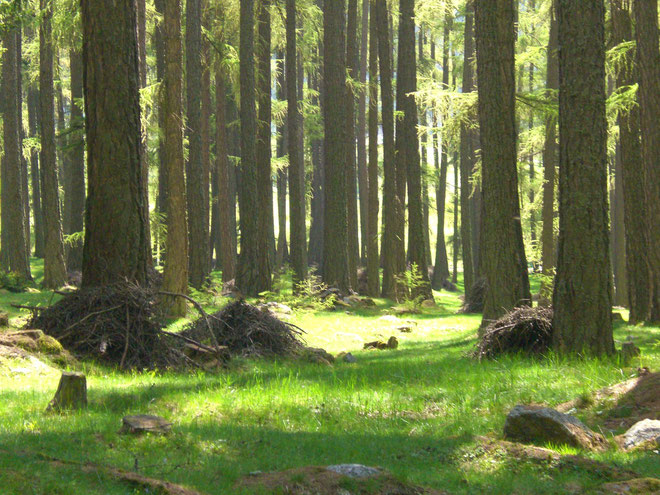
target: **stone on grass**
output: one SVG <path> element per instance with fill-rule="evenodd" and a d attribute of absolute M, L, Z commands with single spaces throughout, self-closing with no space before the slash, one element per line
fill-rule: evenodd
<path fill-rule="evenodd" d="M 172 423 L 161 417 L 152 415 L 131 415 L 122 418 L 122 426 L 119 432 L 122 433 L 138 434 L 145 433 L 152 433 L 163 434 L 168 433 L 171 429 Z"/>
<path fill-rule="evenodd" d="M 383 471 L 378 468 L 365 466 L 360 464 L 341 464 L 328 466 L 326 469 L 351 478 L 366 478 L 380 475 Z"/>
<path fill-rule="evenodd" d="M 87 398 L 86 379 L 85 375 L 81 373 L 63 372 L 61 376 L 56 394 L 47 407 L 47 411 L 55 411 L 59 412 L 69 410 L 81 409 L 87 407 Z"/>
<path fill-rule="evenodd" d="M 570 415 L 561 413 L 553 409 L 538 406 L 516 405 L 507 416 L 504 428 L 504 434 L 507 439 L 525 442 L 543 442 L 561 445 L 565 444 L 590 450 L 604 450 L 608 444 L 602 435 L 594 432 L 576 418 Z"/>
<path fill-rule="evenodd" d="M 355 363 L 358 361 L 357 360 L 353 354 L 349 352 L 342 352 L 337 355 L 337 359 L 339 359 L 347 363 Z"/>
<path fill-rule="evenodd" d="M 626 449 L 630 449 L 648 443 L 646 442 L 653 443 L 660 445 L 660 420 L 645 419 L 636 423 L 623 435 L 623 447 Z"/>

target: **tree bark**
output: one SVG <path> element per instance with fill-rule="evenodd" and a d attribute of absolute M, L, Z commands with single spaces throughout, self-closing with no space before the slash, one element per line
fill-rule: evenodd
<path fill-rule="evenodd" d="M 375 297 L 379 295 L 380 279 L 380 262 L 378 244 L 379 189 L 378 178 L 379 165 L 378 160 L 378 70 L 378 45 L 376 15 L 376 5 L 373 1 L 370 5 L 369 20 L 369 114 L 368 118 L 369 134 L 368 193 L 369 205 L 367 239 L 367 273 L 368 295 Z"/>
<path fill-rule="evenodd" d="M 657 124 L 660 120 L 660 60 L 658 22 L 658 0 L 634 0 L 634 8 L 637 48 L 637 64 L 639 75 L 639 95 L 642 156 L 646 174 L 646 188 L 647 208 L 644 213 L 648 217 L 649 243 L 647 256 L 650 274 L 651 299 L 647 323 L 660 323 L 660 153 L 660 128 Z"/>
<path fill-rule="evenodd" d="M 41 203 L 41 185 L 39 159 L 39 153 L 36 149 L 32 149 L 30 159 L 30 168 L 32 191 L 32 206 L 34 225 L 34 256 L 38 258 L 43 258 L 44 254 L 44 242 L 43 215 Z M 39 108 L 39 91 L 35 84 L 31 82 L 28 92 L 28 110 L 29 134 L 30 138 L 37 138 L 39 134 L 40 123 Z"/>
<path fill-rule="evenodd" d="M 557 273 L 553 298 L 553 345 L 559 353 L 611 354 L 614 350 L 611 319 L 612 287 L 609 252 L 607 190 L 607 126 L 605 106 L 605 10 L 603 0 L 587 0 L 578 4 L 569 0 L 557 0 L 560 90 L 559 95 L 559 140 L 560 144 L 559 195 L 560 229 L 558 247 Z"/>
<path fill-rule="evenodd" d="M 82 232 L 84 228 L 85 186 L 84 141 L 84 119 L 82 108 L 77 102 L 81 101 L 83 97 L 83 70 L 82 53 L 80 49 L 72 49 L 70 53 L 71 85 L 72 102 L 71 107 L 71 127 L 76 131 L 71 133 L 70 144 L 70 172 L 69 176 L 70 184 L 69 192 L 70 196 L 68 217 L 70 222 L 69 227 L 71 233 Z M 67 259 L 67 266 L 69 270 L 82 270 L 82 264 L 83 246 L 81 241 L 70 246 Z"/>
<path fill-rule="evenodd" d="M 42 202 L 44 214 L 45 253 L 44 264 L 44 287 L 54 289 L 63 285 L 66 280 L 66 272 L 59 199 L 55 144 L 54 100 L 53 79 L 53 59 L 52 36 L 52 3 L 47 0 L 41 0 L 40 6 L 43 13 L 42 22 L 40 28 L 40 93 L 41 127 L 41 160 Z"/>
<path fill-rule="evenodd" d="M 119 0 L 112 4 L 82 0 L 84 85 L 87 149 L 88 190 L 85 223 L 85 242 L 83 252 L 83 287 L 104 285 L 128 279 L 140 284 L 147 283 L 148 245 L 148 221 L 143 203 L 145 185 L 143 179 L 140 147 L 141 139 L 138 54 L 136 26 L 136 6 L 133 0 Z"/>
<path fill-rule="evenodd" d="M 167 202 L 167 179 L 165 161 L 165 113 L 161 105 L 159 106 L 158 113 L 158 126 L 159 130 L 157 154 L 158 159 L 158 188 L 156 204 L 156 210 L 159 216 L 159 221 L 166 218 Z M 164 79 L 165 67 L 166 64 L 164 56 L 164 29 L 163 22 L 159 22 L 156 26 L 154 36 L 154 40 L 156 56 L 156 75 L 157 79 L 161 84 L 161 95 L 158 96 L 162 100 L 162 83 Z M 156 245 L 155 247 L 158 254 L 158 262 L 162 264 L 164 259 L 165 244 L 166 240 L 161 228 L 154 231 Z M 154 4 L 157 12 L 163 17 L 164 12 L 164 0 L 154 0 Z"/>
<path fill-rule="evenodd" d="M 367 75 L 368 51 L 369 13 L 369 0 L 362 0 L 361 28 L 360 41 L 360 64 L 359 79 L 362 89 L 359 93 L 358 102 L 357 131 L 357 160 L 359 195 L 360 225 L 360 264 L 365 265 L 367 260 L 368 230 L 368 218 L 369 210 L 368 199 L 369 193 L 368 168 L 368 160 L 366 144 L 367 111 L 366 104 L 368 91 L 365 86 Z"/>
<path fill-rule="evenodd" d="M 475 15 L 480 129 L 482 158 L 483 216 L 482 221 L 483 265 L 488 285 L 485 301 L 482 327 L 517 306 L 531 304 L 531 299 L 526 260 L 523 243 L 518 189 L 515 105 L 515 66 L 514 9 L 511 0 L 498 0 L 490 2 L 476 2 Z"/>

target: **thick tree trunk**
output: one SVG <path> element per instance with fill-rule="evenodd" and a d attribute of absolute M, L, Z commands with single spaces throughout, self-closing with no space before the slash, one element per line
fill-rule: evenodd
<path fill-rule="evenodd" d="M 397 169 L 401 161 L 406 168 L 408 195 L 409 236 L 411 249 L 409 256 L 411 264 L 416 265 L 421 275 L 422 284 L 415 289 L 414 297 L 421 296 L 425 299 L 433 299 L 429 278 L 426 257 L 423 224 L 423 212 L 421 182 L 421 171 L 417 130 L 418 118 L 417 105 L 412 94 L 417 91 L 416 74 L 415 11 L 415 0 L 401 0 L 400 5 L 399 32 L 399 55 L 397 85 L 397 109 L 404 113 L 397 130 Z"/>
<path fill-rule="evenodd" d="M 366 104 L 368 91 L 365 87 L 367 74 L 369 21 L 369 0 L 362 0 L 362 7 L 360 46 L 360 65 L 359 80 L 361 85 L 364 89 L 359 92 L 358 103 L 357 130 L 357 159 L 359 194 L 360 224 L 360 264 L 365 265 L 367 260 L 368 228 L 368 216 L 369 212 L 368 199 L 369 192 L 366 138 L 367 114 Z"/>
<path fill-rule="evenodd" d="M 383 239 L 382 243 L 383 265 L 382 293 L 383 297 L 395 298 L 396 294 L 395 276 L 399 273 L 397 260 L 398 244 L 403 242 L 403 238 L 397 238 L 397 181 L 395 157 L 394 124 L 394 102 L 392 84 L 392 52 L 390 44 L 387 4 L 385 0 L 375 0 L 375 11 L 381 86 L 384 178 L 383 195 Z"/>
<path fill-rule="evenodd" d="M 490 2 L 476 2 L 475 7 L 475 17 L 480 124 L 482 159 L 483 208 L 484 212 L 482 238 L 484 258 L 482 262 L 488 285 L 485 301 L 482 326 L 517 306 L 531 304 L 531 299 L 526 260 L 523 244 L 518 190 L 515 103 L 515 61 L 514 14 L 513 3 L 508 0 L 497 0 Z"/>
<path fill-rule="evenodd" d="M 147 238 L 148 221 L 143 204 L 144 188 L 140 148 L 141 136 L 139 90 L 139 76 L 135 2 L 131 0 L 119 0 L 113 4 L 82 0 L 84 88 L 86 124 L 88 187 L 85 223 L 85 243 L 83 253 L 83 285 L 87 287 L 103 285 L 128 279 L 144 285 L 147 280 L 148 249 Z M 52 211 L 44 205 L 44 211 Z"/>
<path fill-rule="evenodd" d="M 47 0 L 41 0 L 41 9 L 44 14 L 40 28 L 40 93 L 41 127 L 41 162 L 42 202 L 44 217 L 45 251 L 43 287 L 54 289 L 64 284 L 66 280 L 66 271 L 59 200 L 55 144 L 54 100 L 53 79 L 53 57 L 51 21 L 52 17 L 52 4 Z"/>
<path fill-rule="evenodd" d="M 347 100 L 346 81 L 346 53 L 345 46 L 346 34 L 345 11 L 345 0 L 338 0 L 324 3 L 324 111 L 325 143 L 324 223 L 323 260 L 322 272 L 324 282 L 330 286 L 339 288 L 343 292 L 347 292 L 350 287 L 348 260 L 347 194 L 346 109 L 341 103 Z"/>
<path fill-rule="evenodd" d="M 378 244 L 379 189 L 378 178 L 379 167 L 378 158 L 379 153 L 378 148 L 378 48 L 376 16 L 376 8 L 375 3 L 371 3 L 369 23 L 369 114 L 368 118 L 369 134 L 368 195 L 369 205 L 367 236 L 367 273 L 368 295 L 375 297 L 379 296 L 380 278 L 380 262 Z"/>
<path fill-rule="evenodd" d="M 15 26 L 3 26 L 2 37 L 4 52 L 2 58 L 2 106 L 3 128 L 3 149 L 1 179 L 1 207 L 2 215 L 0 228 L 2 255 L 0 256 L 2 268 L 16 273 L 27 279 L 31 279 L 30 267 L 28 261 L 28 246 L 26 241 L 24 225 L 24 206 L 22 176 L 22 166 L 19 129 L 21 122 L 17 85 L 19 76 L 17 58 L 19 51 L 17 45 L 17 31 L 21 30 L 19 22 L 10 18 L 10 23 L 16 22 Z"/>
<path fill-rule="evenodd" d="M 71 127 L 76 131 L 71 133 L 70 144 L 70 165 L 69 178 L 70 182 L 68 206 L 70 210 L 68 214 L 70 233 L 82 232 L 84 228 L 85 186 L 84 141 L 84 119 L 82 108 L 78 103 L 83 97 L 83 73 L 82 52 L 78 49 L 72 49 L 70 53 L 71 85 L 72 104 L 71 109 Z M 70 246 L 68 251 L 67 266 L 69 270 L 81 270 L 83 249 L 82 240 Z"/>
<path fill-rule="evenodd" d="M 558 163 L 557 120 L 555 116 L 550 115 L 545 118 L 545 140 L 543 154 L 544 178 L 543 191 L 542 220 L 543 224 L 541 236 L 542 252 L 542 271 L 547 280 L 553 278 L 556 258 L 554 221 L 555 215 L 554 203 L 555 199 L 556 168 Z M 559 90 L 558 43 L 558 29 L 556 11 L 556 0 L 553 0 L 547 56 L 547 72 L 546 87 L 548 91 L 555 91 Z M 545 282 L 541 285 L 539 303 L 543 305 L 551 305 L 551 287 L 546 286 Z"/>
<path fill-rule="evenodd" d="M 608 240 L 607 173 L 607 125 L 605 107 L 605 10 L 603 0 L 588 0 L 578 4 L 569 0 L 558 0 L 557 7 L 559 43 L 560 90 L 559 95 L 559 134 L 560 144 L 559 201 L 560 227 L 558 250 L 557 273 L 554 292 L 553 345 L 558 352 L 568 353 L 611 354 L 614 350 L 611 319 L 612 287 Z"/>
<path fill-rule="evenodd" d="M 650 276 L 651 300 L 647 322 L 660 323 L 660 152 L 660 90 L 660 60 L 658 22 L 658 0 L 634 0 L 634 7 L 637 47 L 637 64 L 639 75 L 640 124 L 642 140 L 642 155 L 646 176 L 646 190 L 647 206 L 646 211 L 641 213 L 647 215 L 649 232 L 648 261 Z"/>

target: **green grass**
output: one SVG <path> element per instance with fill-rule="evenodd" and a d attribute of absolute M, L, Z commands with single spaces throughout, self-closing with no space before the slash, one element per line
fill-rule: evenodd
<path fill-rule="evenodd" d="M 89 406 L 86 411 L 68 415 L 53 415 L 43 412 L 57 386 L 59 374 L 19 375 L 0 365 L 0 489 L 3 494 L 60 494 L 81 493 L 125 494 L 143 493 L 119 481 L 83 473 L 74 467 L 54 468 L 34 457 L 35 453 L 71 460 L 134 469 L 136 463 L 142 474 L 188 485 L 209 494 L 232 494 L 234 481 L 250 472 L 279 470 L 302 466 L 350 463 L 382 466 L 401 479 L 455 493 L 524 493 L 545 494 L 562 493 L 568 482 L 590 487 L 603 481 L 580 470 L 556 471 L 503 457 L 482 455 L 474 436 L 492 433 L 500 435 L 508 409 L 521 402 L 557 404 L 630 377 L 637 365 L 660 369 L 659 328 L 618 326 L 615 337 L 620 340 L 632 333 L 643 354 L 626 368 L 614 359 L 530 359 L 517 356 L 479 363 L 466 356 L 475 342 L 480 316 L 456 314 L 460 303 L 457 294 L 437 293 L 438 307 L 407 318 L 418 322 L 411 334 L 398 334 L 393 323 L 380 319 L 390 302 L 377 299 L 378 309 L 346 312 L 296 312 L 291 320 L 306 330 L 307 343 L 333 352 L 350 351 L 358 358 L 357 364 L 337 363 L 332 367 L 277 360 L 239 360 L 222 373 L 121 373 L 87 364 Z M 152 436 L 134 437 L 117 434 L 122 416 L 137 413 L 159 414 L 174 422 L 173 433 L 165 437 Z M 660 476 L 656 453 L 607 453 L 589 456 L 636 470 L 645 476 Z M 397 351 L 361 351 L 363 342 L 396 334 L 400 343 Z M 0 295 L 0 310 L 9 310 L 9 302 L 46 303 L 50 294 Z"/>

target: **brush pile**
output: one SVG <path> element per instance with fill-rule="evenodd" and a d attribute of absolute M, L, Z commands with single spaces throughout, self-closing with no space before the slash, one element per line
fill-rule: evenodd
<path fill-rule="evenodd" d="M 522 353 L 528 355 L 544 353 L 551 348 L 553 330 L 552 326 L 553 308 L 539 307 L 532 308 L 523 307 L 508 313 L 498 320 L 491 323 L 486 329 L 473 354 L 477 359 L 493 358 L 499 355 L 509 353 L 509 354 Z"/>
<path fill-rule="evenodd" d="M 28 328 L 38 328 L 59 341 L 65 349 L 82 359 L 91 359 L 123 369 L 144 369 L 180 367 L 187 361 L 181 350 L 184 343 L 162 330 L 156 296 L 152 290 L 127 282 L 107 286 L 83 289 L 63 295 L 62 299 L 52 306 L 34 313 L 28 324 Z"/>
<path fill-rule="evenodd" d="M 298 354 L 303 348 L 301 337 L 304 332 L 300 328 L 280 320 L 267 310 L 262 310 L 243 301 L 239 300 L 228 305 L 222 310 L 214 314 L 203 316 L 186 328 L 181 335 L 192 340 L 203 342 L 207 345 L 219 346 L 225 348 L 231 356 L 255 357 L 276 356 L 292 356 Z M 212 330 L 212 336 L 209 331 L 209 326 Z M 214 343 L 208 339 L 215 339 Z"/>

